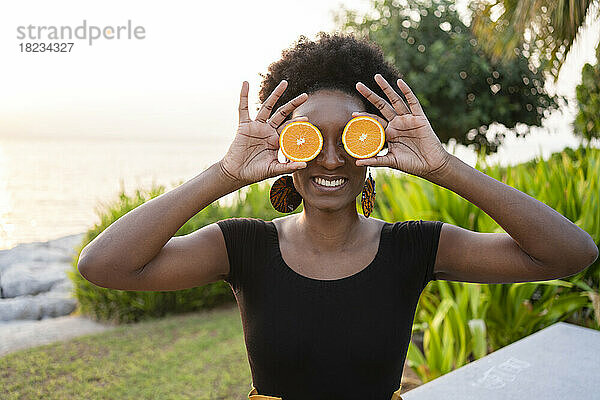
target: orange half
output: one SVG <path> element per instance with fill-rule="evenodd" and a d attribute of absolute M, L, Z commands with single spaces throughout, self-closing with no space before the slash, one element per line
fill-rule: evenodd
<path fill-rule="evenodd" d="M 382 125 L 374 118 L 367 116 L 359 116 L 350 120 L 345 127 L 342 136 L 342 141 L 345 149 L 353 158 L 368 158 L 373 156 L 380 152 L 384 145 L 385 141 L 385 131 Z"/>
<path fill-rule="evenodd" d="M 287 124 L 281 133 L 279 139 L 279 145 L 282 152 L 287 159 L 294 161 L 309 161 L 315 158 L 321 150 L 323 145 L 323 139 L 321 134 L 317 127 L 308 122 L 302 121 L 298 121 Z"/>

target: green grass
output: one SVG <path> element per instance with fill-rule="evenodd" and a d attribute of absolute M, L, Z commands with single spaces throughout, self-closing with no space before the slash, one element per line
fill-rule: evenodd
<path fill-rule="evenodd" d="M 14 399 L 79 399 L 83 398 L 102 399 L 247 399 L 247 394 L 250 389 L 251 377 L 244 344 L 241 322 L 237 305 L 230 304 L 212 310 L 167 317 L 162 319 L 119 326 L 112 330 L 99 334 L 83 336 L 72 340 L 20 351 L 0 358 L 0 396 L 3 400 Z"/>

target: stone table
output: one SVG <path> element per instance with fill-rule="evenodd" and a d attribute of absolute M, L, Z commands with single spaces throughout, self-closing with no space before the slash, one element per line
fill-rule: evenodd
<path fill-rule="evenodd" d="M 557 399 L 600 400 L 600 331 L 594 330 L 563 322 L 559 322 L 483 357 L 412 390 L 401 395 L 404 400 L 458 400 L 483 399 L 488 400 Z"/>

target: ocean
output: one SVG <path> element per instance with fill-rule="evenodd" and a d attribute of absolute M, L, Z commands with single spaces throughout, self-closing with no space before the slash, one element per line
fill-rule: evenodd
<path fill-rule="evenodd" d="M 129 194 L 139 188 L 150 188 L 153 183 L 165 185 L 169 189 L 194 177 L 224 156 L 233 136 L 205 138 L 173 138 L 169 137 L 141 139 L 91 138 L 84 137 L 55 139 L 42 137 L 32 138 L 12 138 L 0 137 L 0 250 L 12 248 L 20 243 L 50 240 L 86 231 L 99 221 L 97 210 L 100 205 L 114 201 L 122 188 Z M 567 146 L 578 146 L 578 141 L 571 133 L 567 122 L 558 120 L 525 139 L 516 139 L 508 136 L 503 148 L 490 160 L 506 165 L 525 161 L 539 155 L 546 157 L 553 151 L 558 151 Z M 475 165 L 475 155 L 469 150 L 461 146 L 447 148 L 469 165 Z"/>
<path fill-rule="evenodd" d="M 68 235 L 86 231 L 100 220 L 96 211 L 101 204 L 114 201 L 121 189 L 131 194 L 136 188 L 150 188 L 153 183 L 162 184 L 169 188 L 177 186 L 179 182 L 189 180 L 223 157 L 228 147 L 227 140 L 174 139 L 169 137 L 153 139 L 82 138 L 51 139 L 47 138 L 0 138 L 0 249 L 8 249 L 20 243 L 49 240 Z"/>

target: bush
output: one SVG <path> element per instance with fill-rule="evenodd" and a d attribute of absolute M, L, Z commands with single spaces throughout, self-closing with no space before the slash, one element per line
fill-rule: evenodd
<path fill-rule="evenodd" d="M 101 207 L 98 211 L 101 221 L 86 233 L 73 261 L 73 269 L 68 273 L 74 284 L 74 290 L 79 306 L 79 311 L 100 320 L 111 320 L 121 323 L 136 322 L 145 319 L 210 308 L 228 302 L 233 302 L 235 299 L 228 284 L 224 280 L 199 287 L 175 291 L 129 291 L 109 289 L 97 286 L 88 281 L 79 274 L 77 264 L 81 250 L 107 227 L 123 215 L 147 201 L 165 192 L 165 186 L 158 186 L 146 191 L 137 190 L 132 196 L 128 196 L 122 190 L 116 202 Z M 216 202 L 212 203 L 189 220 L 178 230 L 175 236 L 185 235 L 209 224 L 226 218 L 248 216 L 270 220 L 282 215 L 273 209 L 268 199 L 270 187 L 269 183 L 253 184 L 237 192 L 236 201 L 228 207 Z M 303 208 L 299 207 L 298 212 Z"/>

